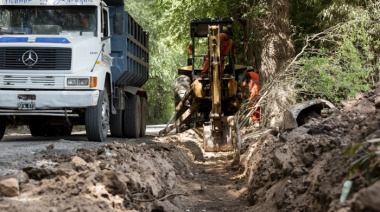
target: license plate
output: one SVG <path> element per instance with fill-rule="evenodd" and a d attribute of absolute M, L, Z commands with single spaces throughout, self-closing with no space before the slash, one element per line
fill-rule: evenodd
<path fill-rule="evenodd" d="M 36 103 L 35 105 L 36 96 L 34 95 L 18 95 L 18 99 L 19 99 L 18 105 L 17 105 L 19 110 L 32 110 L 36 109 Z"/>

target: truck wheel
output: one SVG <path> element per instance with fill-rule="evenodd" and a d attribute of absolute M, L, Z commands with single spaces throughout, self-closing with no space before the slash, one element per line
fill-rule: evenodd
<path fill-rule="evenodd" d="M 0 141 L 3 137 L 6 129 L 6 122 L 2 119 L 0 119 Z"/>
<path fill-rule="evenodd" d="M 191 81 L 190 77 L 185 75 L 176 75 L 175 77 L 175 81 L 174 85 L 175 89 L 175 106 L 177 105 L 184 96 L 186 92 L 186 91 L 190 89 Z"/>
<path fill-rule="evenodd" d="M 29 125 L 29 128 L 30 132 L 33 137 L 41 136 L 45 136 L 44 129 L 45 126 L 40 124 L 41 125 L 36 124 L 33 124 Z"/>
<path fill-rule="evenodd" d="M 86 109 L 85 114 L 85 125 L 87 137 L 89 141 L 97 141 L 102 142 L 106 140 L 108 131 L 109 123 L 109 118 L 110 110 L 108 94 L 106 89 L 102 90 L 104 91 L 100 91 L 100 93 L 97 105 Z"/>
<path fill-rule="evenodd" d="M 175 89 L 175 107 L 176 107 L 184 96 L 186 92 L 190 89 L 191 81 L 190 77 L 185 75 L 176 75 L 175 78 L 175 85 L 174 83 Z M 184 112 L 189 108 L 189 104 L 187 101 L 180 111 L 178 111 L 175 118 L 176 118 L 176 120 L 181 117 Z M 176 129 L 176 133 L 179 133 L 184 131 L 189 128 L 189 123 L 182 123 L 181 126 L 177 126 Z"/>
<path fill-rule="evenodd" d="M 46 136 L 70 136 L 72 131 L 73 126 L 71 125 L 67 125 L 61 124 L 63 125 L 52 125 L 47 127 L 48 131 L 46 131 Z"/>
<path fill-rule="evenodd" d="M 110 119 L 110 128 L 111 136 L 114 137 L 123 137 L 123 110 L 119 109 L 118 109 L 116 114 L 115 115 L 111 114 Z"/>
<path fill-rule="evenodd" d="M 37 124 L 31 124 L 33 125 L 29 125 L 30 132 L 33 137 L 42 136 L 46 136 L 50 137 L 55 136 L 70 136 L 72 131 L 73 126 L 72 125 L 70 126 L 62 124 L 63 125 L 57 125 Z"/>
<path fill-rule="evenodd" d="M 141 122 L 141 108 L 140 97 L 136 95 L 129 97 L 126 101 L 124 115 L 124 132 L 127 138 L 138 138 L 140 134 Z"/>
<path fill-rule="evenodd" d="M 146 98 L 144 97 L 140 97 L 141 107 L 141 121 L 140 136 L 143 137 L 145 136 L 146 130 L 146 106 L 147 108 L 146 102 Z"/>

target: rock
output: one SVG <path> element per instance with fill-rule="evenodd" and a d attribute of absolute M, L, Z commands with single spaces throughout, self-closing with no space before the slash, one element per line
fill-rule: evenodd
<path fill-rule="evenodd" d="M 274 135 L 272 136 L 277 136 L 279 132 L 278 131 L 276 128 L 269 128 L 267 132 L 269 134 Z"/>
<path fill-rule="evenodd" d="M 270 177 L 272 181 L 274 181 L 278 179 L 279 177 L 278 173 L 275 171 L 271 173 L 270 172 Z"/>
<path fill-rule="evenodd" d="M 23 173 L 11 174 L 13 175 L 0 176 L 0 181 L 3 180 L 11 178 L 14 178 L 18 180 L 19 184 L 28 183 L 29 181 L 28 175 L 26 173 L 22 172 Z"/>
<path fill-rule="evenodd" d="M 54 144 L 51 144 L 47 146 L 46 147 L 47 150 L 51 150 L 54 149 Z"/>
<path fill-rule="evenodd" d="M 360 100 L 363 98 L 363 94 L 358 92 L 357 94 L 356 92 L 355 99 Z"/>
<path fill-rule="evenodd" d="M 119 149 L 123 148 L 123 144 L 115 141 L 113 143 L 115 149 Z"/>
<path fill-rule="evenodd" d="M 97 153 L 97 155 L 100 155 L 105 152 L 105 149 L 103 147 L 99 147 L 101 148 L 98 148 Z"/>
<path fill-rule="evenodd" d="M 360 126 L 358 125 L 354 125 L 353 129 L 354 131 L 358 131 L 360 128 Z"/>
<path fill-rule="evenodd" d="M 0 183 L 0 196 L 7 197 L 12 197 L 19 196 L 19 184 L 17 179 L 15 178 L 8 178 L 10 179 L 1 180 Z"/>
<path fill-rule="evenodd" d="M 380 107 L 380 96 L 375 98 L 375 103 L 374 104 L 376 107 Z"/>
<path fill-rule="evenodd" d="M 297 186 L 296 191 L 298 194 L 302 194 L 306 192 L 308 188 L 308 187 L 302 185 L 298 185 L 300 186 Z"/>
<path fill-rule="evenodd" d="M 102 172 L 97 175 L 95 179 L 99 181 L 105 186 L 107 191 L 112 194 L 115 195 L 122 195 L 126 194 L 127 190 L 127 187 L 125 182 L 121 181 L 115 171 L 111 170 L 103 170 Z"/>
<path fill-rule="evenodd" d="M 288 151 L 288 147 L 287 146 L 282 149 L 276 149 L 273 156 L 274 162 L 275 167 L 282 169 L 284 172 L 285 173 L 290 173 L 293 169 L 293 167 L 290 162 L 292 161 L 291 158 L 292 155 L 290 151 Z"/>
<path fill-rule="evenodd" d="M 30 179 L 41 180 L 46 178 L 47 179 L 54 178 L 52 177 L 59 176 L 66 176 L 67 174 L 66 172 L 60 169 L 52 169 L 33 167 L 26 167 L 22 169 L 28 176 Z"/>
<path fill-rule="evenodd" d="M 310 152 L 305 152 L 307 153 L 302 154 L 302 157 L 301 155 L 303 163 L 307 166 L 309 166 L 313 164 L 315 159 Z"/>
<path fill-rule="evenodd" d="M 354 211 L 380 211 L 380 203 L 379 198 L 380 200 L 380 181 L 377 181 L 376 183 L 369 187 L 361 190 L 355 195 L 352 201 Z"/>
<path fill-rule="evenodd" d="M 75 165 L 73 166 L 83 166 L 87 165 L 87 162 L 83 159 L 77 156 L 76 156 L 74 157 L 73 158 L 71 162 Z"/>
<path fill-rule="evenodd" d="M 72 162 L 76 170 L 78 171 L 82 170 L 82 171 L 86 169 L 87 165 L 87 163 L 84 159 L 80 158 L 82 157 L 74 156 L 71 162 Z"/>
<path fill-rule="evenodd" d="M 295 167 L 292 172 L 291 175 L 291 176 L 296 177 L 298 177 L 304 174 L 305 173 L 302 168 L 303 167 Z"/>
<path fill-rule="evenodd" d="M 350 212 L 351 211 L 350 208 L 340 208 L 340 209 L 336 211 L 338 212 Z"/>

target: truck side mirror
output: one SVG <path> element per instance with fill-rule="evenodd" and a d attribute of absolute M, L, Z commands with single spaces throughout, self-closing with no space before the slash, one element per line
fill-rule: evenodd
<path fill-rule="evenodd" d="M 121 13 L 115 13 L 113 17 L 113 33 L 117 35 L 121 35 L 123 32 L 124 31 L 123 26 L 124 26 L 123 21 L 123 14 Z"/>

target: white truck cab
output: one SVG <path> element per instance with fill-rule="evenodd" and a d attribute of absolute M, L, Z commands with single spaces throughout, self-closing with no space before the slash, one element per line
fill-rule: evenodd
<path fill-rule="evenodd" d="M 135 96 L 146 98 L 146 93 L 138 85 L 133 92 L 126 88 L 128 82 L 119 87 L 116 81 L 121 72 L 131 71 L 131 68 L 116 67 L 112 68 L 113 60 L 119 65 L 120 50 L 113 54 L 111 47 L 113 40 L 111 36 L 115 36 L 115 42 L 119 43 L 118 37 L 123 39 L 132 36 L 127 30 L 128 24 L 128 12 L 116 13 L 116 8 L 120 9 L 123 4 L 121 0 L 112 0 L 108 2 L 115 5 L 113 17 L 110 16 L 109 8 L 105 2 L 98 0 L 0 0 L 0 138 L 4 135 L 5 125 L 29 125 L 32 136 L 70 135 L 73 125 L 85 123 L 88 140 L 102 141 L 106 139 L 111 116 L 125 117 L 121 113 L 125 108 L 124 101 Z M 122 56 L 121 60 L 128 60 L 127 44 L 121 52 Z M 112 69 L 118 70 L 117 76 L 112 75 Z M 110 32 L 110 27 L 117 31 L 117 34 Z M 123 131 L 123 123 L 116 127 Z M 110 18 L 114 20 L 112 28 L 110 26 Z M 137 56 L 129 55 L 137 60 L 141 60 Z M 146 62 L 144 72 L 148 71 Z M 124 132 L 118 135 L 125 136 Z M 114 102 L 118 103 L 115 108 Z"/>

